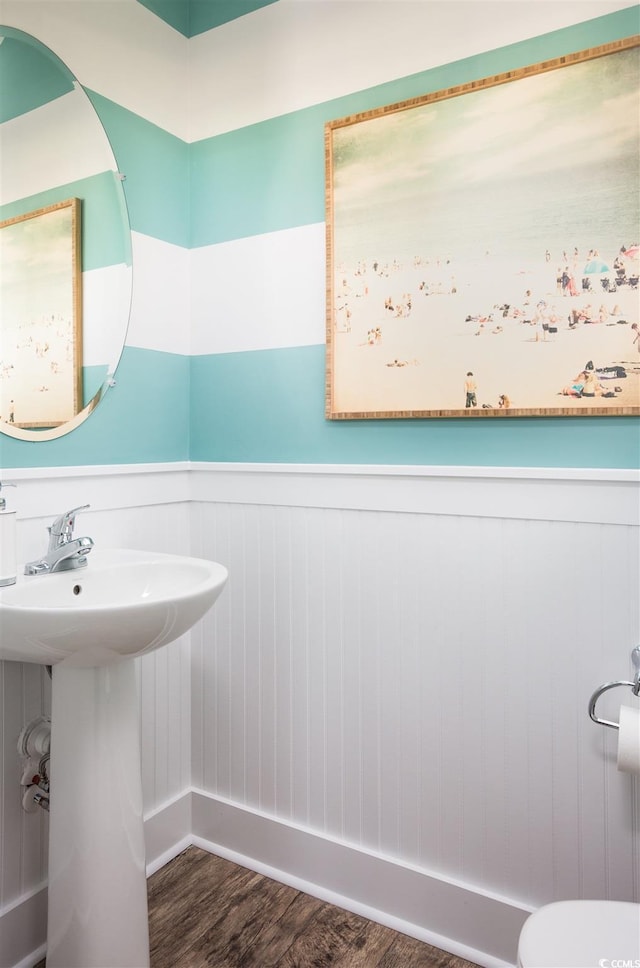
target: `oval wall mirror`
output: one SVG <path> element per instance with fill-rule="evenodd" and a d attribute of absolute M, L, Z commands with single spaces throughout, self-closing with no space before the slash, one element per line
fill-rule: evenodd
<path fill-rule="evenodd" d="M 122 181 L 107 135 L 87 93 L 58 57 L 35 38 L 19 30 L 0 25 L 0 149 L 2 156 L 0 195 L 0 433 L 32 441 L 55 438 L 73 430 L 94 410 L 110 386 L 122 352 L 129 320 L 132 286 L 131 235 Z"/>

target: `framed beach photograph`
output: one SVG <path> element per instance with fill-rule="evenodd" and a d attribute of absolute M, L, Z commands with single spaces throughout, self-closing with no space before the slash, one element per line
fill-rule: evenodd
<path fill-rule="evenodd" d="M 0 222 L 0 260 L 2 267 L 0 290 L 0 421 L 22 428 L 50 428 L 65 423 L 80 411 L 82 398 L 82 278 L 81 255 L 81 201 L 75 197 L 67 200 Z"/>
<path fill-rule="evenodd" d="M 495 416 L 640 415 L 639 250 L 640 216 L 640 36 L 329 122 L 325 128 L 327 265 L 327 330 L 326 417 L 332 419 Z"/>

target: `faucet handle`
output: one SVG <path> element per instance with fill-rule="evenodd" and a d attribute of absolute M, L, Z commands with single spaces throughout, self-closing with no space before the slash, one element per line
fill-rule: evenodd
<path fill-rule="evenodd" d="M 70 510 L 59 516 L 48 529 L 51 537 L 62 538 L 64 542 L 71 540 L 75 523 L 75 518 L 78 512 L 82 511 L 90 507 L 89 503 Z"/>

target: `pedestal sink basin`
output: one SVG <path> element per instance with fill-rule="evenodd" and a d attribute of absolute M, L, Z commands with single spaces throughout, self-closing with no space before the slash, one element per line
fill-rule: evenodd
<path fill-rule="evenodd" d="M 206 613 L 222 590 L 228 573 L 222 564 L 202 559 L 140 551 L 98 549 L 93 552 L 86 567 L 42 576 L 20 576 L 16 584 L 0 589 L 0 659 L 53 665 L 62 661 L 73 666 L 102 666 L 153 650 L 178 638 Z"/>
<path fill-rule="evenodd" d="M 149 958 L 145 854 L 141 788 L 139 704 L 134 657 L 171 643 L 195 624 L 210 609 L 229 577 L 225 566 L 202 559 L 138 551 L 94 549 L 85 568 L 51 574 L 19 577 L 16 585 L 0 588 L 0 659 L 41 663 L 52 667 L 52 701 L 47 968 L 148 968 Z"/>

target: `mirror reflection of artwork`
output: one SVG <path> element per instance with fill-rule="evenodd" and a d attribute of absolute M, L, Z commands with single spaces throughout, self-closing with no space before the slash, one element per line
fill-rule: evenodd
<path fill-rule="evenodd" d="M 638 297 L 640 261 L 640 38 L 629 39 L 331 122 L 326 126 L 327 192 L 327 418 L 335 419 L 390 417 L 640 415 L 640 303 Z"/>
<path fill-rule="evenodd" d="M 0 257 L 2 268 L 0 310 L 0 420 L 22 428 L 56 427 L 71 419 L 81 408 L 81 367 L 82 353 L 80 235 L 80 200 L 70 199 L 0 223 Z"/>
<path fill-rule="evenodd" d="M 114 375 L 124 348 L 131 304 L 132 282 L 132 243 L 123 179 L 101 119 L 86 90 L 58 56 L 31 34 L 0 23 L 0 153 L 2 161 L 0 184 L 0 244 L 8 251 L 15 232 L 24 250 L 28 231 L 39 232 L 51 207 L 76 198 L 77 260 L 70 256 L 63 277 L 75 280 L 75 313 L 74 358 L 79 386 L 77 407 L 72 399 L 76 384 L 70 371 L 55 382 L 64 388 L 64 398 L 52 407 L 51 368 L 29 392 L 29 382 L 16 379 L 15 359 L 6 360 L 6 353 L 16 351 L 16 342 L 2 337 L 8 332 L 10 308 L 8 295 L 0 326 L 0 446 L 4 446 L 3 436 L 35 442 L 54 440 L 75 430 L 96 409 L 114 383 Z M 69 316 L 68 308 L 46 307 L 43 299 L 36 302 L 37 287 L 51 287 L 48 259 L 54 255 L 53 247 L 45 251 L 45 262 L 18 284 L 30 295 L 34 313 Z M 7 257 L 5 253 L 0 275 L 8 293 Z M 50 364 L 51 340 L 43 357 L 36 358 L 37 365 Z M 21 388 L 21 400 L 10 391 Z M 60 360 L 54 359 L 54 371 L 62 365 Z M 26 409 L 27 393 L 32 396 Z"/>

